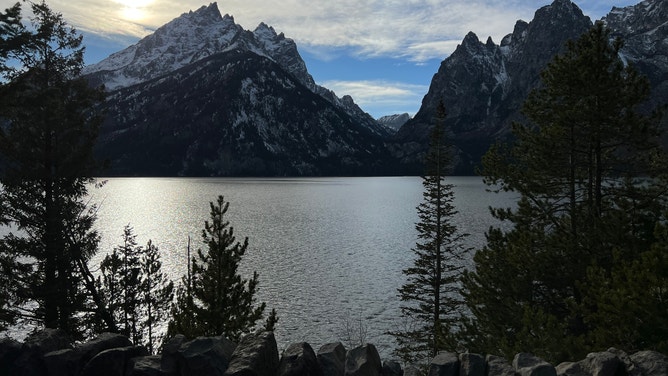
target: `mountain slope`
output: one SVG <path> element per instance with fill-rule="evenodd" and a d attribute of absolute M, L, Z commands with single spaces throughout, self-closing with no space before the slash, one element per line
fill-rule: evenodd
<path fill-rule="evenodd" d="M 387 136 L 387 131 L 353 102 L 352 98 L 339 98 L 331 91 L 316 84 L 307 69 L 294 41 L 285 37 L 283 33 L 277 34 L 273 28 L 261 22 L 253 32 L 245 30 L 229 15 L 222 16 L 215 2 L 194 11 L 188 12 L 160 27 L 152 34 L 142 39 L 138 43 L 112 55 L 100 62 L 86 67 L 83 72 L 93 85 L 104 84 L 108 90 L 115 90 L 156 78 L 212 55 L 237 50 L 248 51 L 273 60 L 312 91 L 326 99 L 381 136 Z"/>
<path fill-rule="evenodd" d="M 272 60 L 247 51 L 233 51 L 214 55 L 159 78 L 113 92 L 106 104 L 109 115 L 102 128 L 97 154 L 111 162 L 111 175 L 172 176 L 281 176 L 373 174 L 387 155 L 380 139 L 369 129 L 353 122 L 347 114 L 313 92 Z"/>
<path fill-rule="evenodd" d="M 105 108 L 107 115 L 96 150 L 99 156 L 111 162 L 109 175 L 182 175 L 186 176 L 287 175 L 351 175 L 380 173 L 389 157 L 383 142 L 389 131 L 364 112 L 348 97 L 338 98 L 329 90 L 315 84 L 293 41 L 262 22 L 253 32 L 242 29 L 229 14 L 222 17 L 215 2 L 192 12 L 186 13 L 166 24 L 136 44 L 114 54 L 99 63 L 85 68 L 84 74 L 93 85 L 104 84 L 110 92 Z"/>
<path fill-rule="evenodd" d="M 518 21 L 512 34 L 506 35 L 498 46 L 490 38 L 483 44 L 474 33 L 469 33 L 453 54 L 444 60 L 435 76 L 416 116 L 399 130 L 395 136 L 395 156 L 399 157 L 410 173 L 420 173 L 413 168 L 418 165 L 427 143 L 429 131 L 438 101 L 443 100 L 448 115 L 446 122 L 450 138 L 456 149 L 454 174 L 471 174 L 479 164 L 481 157 L 494 142 L 509 135 L 511 121 L 522 119 L 520 109 L 529 92 L 539 84 L 539 75 L 548 62 L 561 51 L 568 40 L 576 39 L 594 25 L 573 2 L 566 0 L 555 0 L 552 4 L 538 9 L 531 22 Z M 634 65 L 651 80 L 653 89 L 653 105 L 668 99 L 668 16 L 668 2 L 661 0 L 647 0 L 635 6 L 621 9 L 615 8 L 604 20 L 613 32 L 613 36 L 619 36 L 627 42 L 623 50 L 623 58 Z"/>

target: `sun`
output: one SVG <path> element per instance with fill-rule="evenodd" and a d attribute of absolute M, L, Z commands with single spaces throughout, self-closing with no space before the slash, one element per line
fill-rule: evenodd
<path fill-rule="evenodd" d="M 155 1 L 153 0 L 114 0 L 114 2 L 120 5 L 119 13 L 123 19 L 130 21 L 139 21 L 147 17 L 146 7 Z"/>

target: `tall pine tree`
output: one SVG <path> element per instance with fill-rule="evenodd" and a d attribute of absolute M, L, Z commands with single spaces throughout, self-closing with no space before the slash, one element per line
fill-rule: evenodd
<path fill-rule="evenodd" d="M 236 241 L 233 228 L 225 218 L 230 204 L 220 195 L 216 204 L 210 203 L 211 221 L 206 221 L 201 237 L 208 248 L 204 251 L 199 249 L 189 263 L 188 272 L 178 293 L 168 331 L 169 335 L 182 334 L 188 337 L 222 335 L 233 341 L 238 341 L 243 334 L 252 330 L 265 309 L 265 303 L 256 305 L 255 298 L 258 282 L 258 275 L 255 271 L 252 278 L 244 279 L 238 272 L 238 268 L 248 246 L 248 237 L 241 243 Z"/>
<path fill-rule="evenodd" d="M 149 241 L 145 248 L 137 245 L 136 236 L 132 227 L 128 224 L 123 231 L 123 243 L 112 250 L 103 260 L 100 265 L 101 275 L 98 282 L 101 291 L 105 292 L 106 302 L 120 333 L 129 337 L 135 345 L 145 345 L 151 354 L 157 348 L 163 334 L 158 329 L 161 323 L 165 321 L 173 300 L 173 282 L 169 281 L 161 270 L 162 265 L 159 248 Z"/>
<path fill-rule="evenodd" d="M 103 91 L 90 88 L 85 80 L 79 78 L 83 62 L 82 37 L 43 2 L 31 3 L 31 24 L 25 25 L 21 17 L 21 7 L 19 3 L 0 15 L 0 71 L 4 76 L 0 89 L 0 170 L 2 213 L 4 222 L 10 223 L 17 230 L 4 238 L 0 250 L 13 255 L 3 258 L 10 261 L 13 256 L 20 256 L 23 273 L 16 273 L 14 291 L 25 291 L 27 300 L 37 301 L 37 309 L 26 314 L 48 328 L 60 328 L 73 335 L 80 335 L 78 319 L 88 299 L 98 297 L 85 288 L 94 286 L 86 263 L 97 250 L 98 237 L 92 229 L 94 213 L 87 208 L 84 200 L 96 166 L 92 151 L 97 135 L 99 119 L 91 109 L 103 98 Z"/>
<path fill-rule="evenodd" d="M 142 278 L 141 285 L 141 299 L 142 313 L 140 325 L 143 334 L 144 342 L 150 353 L 154 353 L 165 333 L 158 330 L 160 324 L 164 322 L 168 317 L 174 296 L 174 286 L 173 282 L 168 280 L 164 273 L 161 270 L 162 265 L 159 248 L 149 241 L 140 257 L 140 270 Z"/>
<path fill-rule="evenodd" d="M 459 280 L 464 267 L 464 254 L 468 251 L 461 242 L 468 235 L 458 231 L 453 221 L 455 214 L 453 185 L 446 182 L 445 177 L 450 166 L 450 151 L 445 139 L 444 123 L 446 115 L 442 101 L 437 109 L 437 116 L 432 130 L 429 149 L 425 159 L 425 174 L 423 178 L 423 202 L 416 208 L 420 220 L 416 225 L 419 239 L 412 250 L 415 255 L 414 265 L 403 271 L 407 278 L 406 282 L 399 290 L 399 297 L 403 303 L 401 307 L 402 315 L 408 321 L 407 330 L 392 332 L 398 344 L 395 353 L 408 363 L 423 363 L 437 354 L 440 350 L 454 350 L 456 346 L 454 334 L 459 330 L 458 325 L 463 305 L 460 292 Z"/>
<path fill-rule="evenodd" d="M 515 208 L 496 208 L 491 212 L 495 217 L 510 224 L 510 230 L 494 228 L 487 233 L 487 246 L 475 255 L 476 270 L 467 274 L 465 281 L 467 303 L 475 318 L 472 327 L 475 340 L 469 347 L 477 351 L 499 353 L 510 356 L 517 352 L 531 351 L 555 362 L 583 357 L 592 347 L 592 334 L 601 323 L 588 319 L 597 309 L 598 302 L 591 301 L 589 274 L 592 268 L 603 268 L 598 272 L 608 276 L 616 264 L 634 261 L 657 240 L 654 234 L 654 226 L 665 219 L 661 213 L 666 206 L 665 162 L 659 143 L 658 116 L 643 116 L 636 110 L 649 94 L 649 83 L 619 59 L 621 41 L 610 42 L 609 32 L 598 22 L 591 30 L 576 41 L 569 42 L 565 53 L 556 57 L 542 73 L 542 86 L 530 93 L 523 110 L 528 122 L 513 125 L 515 140 L 512 145 L 497 145 L 486 154 L 483 161 L 486 182 L 497 189 L 516 192 L 520 198 Z"/>

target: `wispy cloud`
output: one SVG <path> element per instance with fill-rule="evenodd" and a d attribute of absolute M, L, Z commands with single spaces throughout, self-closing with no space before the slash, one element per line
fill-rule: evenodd
<path fill-rule="evenodd" d="M 473 31 L 483 40 L 490 36 L 497 42 L 506 34 L 511 32 L 516 19 L 530 20 L 538 7 L 549 4 L 551 0 L 331 0 L 284 0 L 279 3 L 265 0 L 225 0 L 218 3 L 221 12 L 231 14 L 244 28 L 253 29 L 260 22 L 268 23 L 306 48 L 323 51 L 327 48 L 345 48 L 360 57 L 397 57 L 416 62 L 447 56 L 468 31 Z M 50 4 L 81 30 L 101 35 L 110 34 L 143 37 L 154 29 L 185 12 L 202 7 L 208 0 L 49 0 Z M 582 0 L 575 2 L 581 4 L 586 13 L 595 12 L 593 16 L 600 17 L 613 6 L 625 6 L 640 0 Z M 10 6 L 16 0 L 0 0 L 0 5 Z"/>
<path fill-rule="evenodd" d="M 418 85 L 401 82 L 394 82 L 383 80 L 370 80 L 352 81 L 330 80 L 320 83 L 320 84 L 334 91 L 338 96 L 349 95 L 353 97 L 358 105 L 362 107 L 372 106 L 375 108 L 381 108 L 386 109 L 386 113 L 392 113 L 409 112 L 407 109 L 415 107 L 415 103 L 419 103 L 429 87 L 422 85 Z"/>

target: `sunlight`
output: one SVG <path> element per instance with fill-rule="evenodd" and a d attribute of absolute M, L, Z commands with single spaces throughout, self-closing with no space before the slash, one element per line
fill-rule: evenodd
<path fill-rule="evenodd" d="M 119 12 L 123 19 L 130 21 L 140 21 L 146 17 L 146 7 L 151 4 L 155 0 L 113 0 L 122 6 Z"/>

